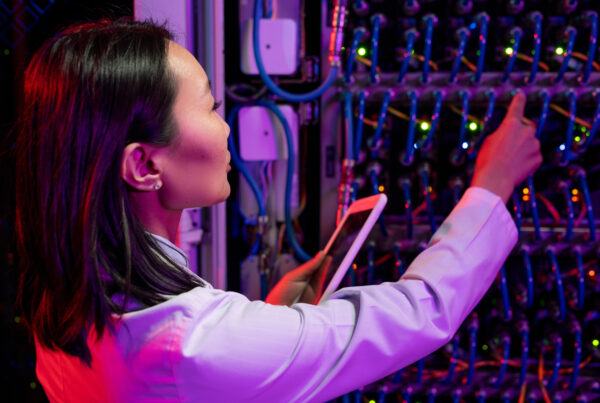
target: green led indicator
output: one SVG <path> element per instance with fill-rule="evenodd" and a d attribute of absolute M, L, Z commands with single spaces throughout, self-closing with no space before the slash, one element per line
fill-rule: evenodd
<path fill-rule="evenodd" d="M 600 345 L 600 341 L 598 339 L 594 339 L 592 342 L 593 347 L 596 348 Z"/>
<path fill-rule="evenodd" d="M 476 131 L 478 128 L 478 126 L 476 122 L 469 122 L 468 125 L 469 130 L 474 131 Z"/>
<path fill-rule="evenodd" d="M 555 50 L 555 54 L 559 56 L 563 55 L 564 53 L 564 48 L 560 47 L 557 47 Z"/>
<path fill-rule="evenodd" d="M 510 56 L 511 55 L 512 55 L 514 51 L 513 48 L 509 47 L 506 47 L 504 51 L 506 55 Z"/>
<path fill-rule="evenodd" d="M 575 142 L 579 142 L 581 141 L 581 137 L 579 136 L 575 136 L 574 138 Z"/>
<path fill-rule="evenodd" d="M 488 348 L 487 344 L 483 344 L 485 345 L 482 345 L 482 350 L 487 351 L 488 349 Z"/>
<path fill-rule="evenodd" d="M 420 126 L 419 126 L 422 131 L 426 131 L 430 129 L 430 125 L 429 122 L 425 121 L 424 121 L 420 123 Z"/>
<path fill-rule="evenodd" d="M 357 54 L 361 57 L 366 55 L 367 51 L 365 47 L 359 47 L 357 50 Z"/>

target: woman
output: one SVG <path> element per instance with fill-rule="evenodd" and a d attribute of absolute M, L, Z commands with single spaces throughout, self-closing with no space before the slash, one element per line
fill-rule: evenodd
<path fill-rule="evenodd" d="M 324 401 L 382 377 L 430 353 L 448 341 L 485 292 L 516 241 L 516 229 L 504 204 L 515 186 L 540 165 L 541 157 L 533 126 L 523 123 L 524 95 L 516 95 L 500 128 L 485 141 L 478 158 L 472 185 L 432 239 L 429 248 L 416 258 L 401 280 L 394 283 L 342 289 L 320 306 L 302 303 L 285 306 L 302 294 L 309 301 L 311 273 L 320 265 L 320 256 L 284 277 L 265 301 L 250 301 L 241 294 L 214 289 L 187 268 L 184 254 L 173 244 L 182 209 L 219 203 L 229 196 L 227 138 L 230 130 L 218 114 L 205 72 L 191 54 L 173 42 L 167 30 L 148 22 L 107 21 L 73 26 L 46 42 L 34 55 L 25 73 L 25 87 L 17 148 L 17 224 L 21 272 L 19 301 L 36 341 L 38 377 L 51 401 L 186 401 L 201 400 Z"/>

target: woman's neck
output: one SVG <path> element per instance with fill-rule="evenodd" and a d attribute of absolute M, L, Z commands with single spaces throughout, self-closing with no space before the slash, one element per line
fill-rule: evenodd
<path fill-rule="evenodd" d="M 177 245 L 177 236 L 182 210 L 169 210 L 163 207 L 155 191 L 147 193 L 131 193 L 130 198 L 134 211 L 137 217 L 146 230 L 152 233 L 166 238 L 173 243 Z"/>

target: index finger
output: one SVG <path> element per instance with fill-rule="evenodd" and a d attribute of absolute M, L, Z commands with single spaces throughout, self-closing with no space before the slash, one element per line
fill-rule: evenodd
<path fill-rule="evenodd" d="M 524 116 L 524 113 L 527 99 L 525 94 L 521 91 L 518 91 L 512 99 L 507 112 L 507 116 L 511 116 L 521 120 Z"/>

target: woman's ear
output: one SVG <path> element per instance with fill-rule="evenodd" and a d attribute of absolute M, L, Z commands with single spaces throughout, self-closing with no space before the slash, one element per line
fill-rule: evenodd
<path fill-rule="evenodd" d="M 149 191 L 158 190 L 162 186 L 161 171 L 154 160 L 153 156 L 156 150 L 153 146 L 136 142 L 127 145 L 123 151 L 121 167 L 121 177 L 128 185 L 134 189 L 141 191 Z"/>

